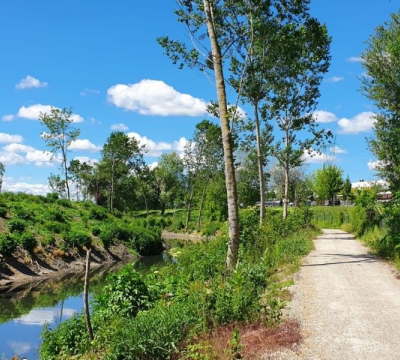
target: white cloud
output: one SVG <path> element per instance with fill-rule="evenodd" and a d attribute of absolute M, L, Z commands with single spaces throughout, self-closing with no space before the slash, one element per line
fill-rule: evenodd
<path fill-rule="evenodd" d="M 363 112 L 351 118 L 343 118 L 338 121 L 338 125 L 340 126 L 342 133 L 350 134 L 354 134 L 371 130 L 373 128 L 375 121 L 375 114 L 372 112 Z"/>
<path fill-rule="evenodd" d="M 335 154 L 343 154 L 347 153 L 347 150 L 344 149 L 338 146 L 334 146 L 330 148 L 330 152 L 334 153 Z"/>
<path fill-rule="evenodd" d="M 98 160 L 96 159 L 85 156 L 78 156 L 73 158 L 75 159 L 73 160 L 77 160 L 81 162 L 82 163 L 86 163 L 90 165 L 92 165 L 98 162 Z"/>
<path fill-rule="evenodd" d="M 127 131 L 129 129 L 127 125 L 122 123 L 119 123 L 111 125 L 111 130 L 116 131 Z"/>
<path fill-rule="evenodd" d="M 12 143 L 3 147 L 0 151 L 0 161 L 6 165 L 27 164 L 32 164 L 38 166 L 51 166 L 59 162 L 58 158 L 53 156 L 53 154 L 47 151 L 38 150 L 30 146 L 17 143 Z"/>
<path fill-rule="evenodd" d="M 336 160 L 336 156 L 326 154 L 318 151 L 312 150 L 307 150 L 309 151 L 305 151 L 302 158 L 305 163 L 321 163 L 334 161 Z"/>
<path fill-rule="evenodd" d="M 157 142 L 145 136 L 143 136 L 135 132 L 131 132 L 127 134 L 127 135 L 136 139 L 140 145 L 144 145 L 147 152 L 147 156 L 156 157 L 160 156 L 164 152 L 175 151 L 181 154 L 184 150 L 185 146 L 188 142 L 187 138 L 182 137 L 178 140 L 171 143 L 163 142 Z"/>
<path fill-rule="evenodd" d="M 27 75 L 25 78 L 21 79 L 19 83 L 16 86 L 16 88 L 21 90 L 25 89 L 34 88 L 40 88 L 45 87 L 49 84 L 47 82 L 43 82 L 36 78 L 30 75 Z"/>
<path fill-rule="evenodd" d="M 176 116 L 198 116 L 206 114 L 207 104 L 202 100 L 194 97 L 188 94 L 184 94 L 179 92 L 164 82 L 156 80 L 146 79 L 134 84 L 118 84 L 111 87 L 107 90 L 108 100 L 116 106 L 124 109 L 137 112 L 143 115 Z"/>
<path fill-rule="evenodd" d="M 97 146 L 87 139 L 77 139 L 73 141 L 72 141 L 69 147 L 70 150 L 80 151 L 78 150 L 95 152 L 101 150 L 101 147 Z"/>
<path fill-rule="evenodd" d="M 332 113 L 327 111 L 322 110 L 318 110 L 313 113 L 314 117 L 315 118 L 317 123 L 328 123 L 335 122 L 338 120 L 335 114 Z"/>
<path fill-rule="evenodd" d="M 153 170 L 158 166 L 158 162 L 153 162 L 148 165 L 151 170 Z"/>
<path fill-rule="evenodd" d="M 385 162 L 380 160 L 375 160 L 377 161 L 369 161 L 367 164 L 368 168 L 371 170 L 379 170 L 381 168 L 385 167 Z"/>
<path fill-rule="evenodd" d="M 2 121 L 7 122 L 13 121 L 15 117 L 16 116 L 12 114 L 9 114 L 2 116 Z"/>
<path fill-rule="evenodd" d="M 47 184 L 36 184 L 28 183 L 24 181 L 15 181 L 14 179 L 6 177 L 4 181 L 3 187 L 4 191 L 15 192 L 20 192 L 29 193 L 35 195 L 44 195 L 51 191 L 50 190 Z"/>
<path fill-rule="evenodd" d="M 352 56 L 354 57 L 350 57 L 346 60 L 349 62 L 354 63 L 362 63 L 365 61 L 360 57 Z"/>
<path fill-rule="evenodd" d="M 8 343 L 9 347 L 12 349 L 14 353 L 20 355 L 27 354 L 33 347 L 32 343 L 16 341 L 12 341 Z"/>
<path fill-rule="evenodd" d="M 13 135 L 5 133 L 0 133 L 0 143 L 20 143 L 23 141 L 23 137 L 19 135 Z"/>
<path fill-rule="evenodd" d="M 344 80 L 344 77 L 338 76 L 334 76 L 329 78 L 328 77 L 327 81 L 332 83 L 336 83 L 340 82 Z"/>
<path fill-rule="evenodd" d="M 2 117 L 3 121 L 12 121 L 17 117 L 32 120 L 38 120 L 41 114 L 49 114 L 52 108 L 56 108 L 56 107 L 49 105 L 37 104 L 27 106 L 21 106 L 18 111 L 16 115 L 9 114 Z M 72 114 L 71 118 L 74 123 L 79 123 L 84 121 L 83 117 L 78 114 Z"/>
<path fill-rule="evenodd" d="M 14 320 L 14 322 L 21 323 L 25 325 L 40 325 L 42 326 L 47 323 L 50 324 L 54 322 L 58 318 L 60 314 L 58 309 L 33 309 L 30 313 L 24 315 L 19 318 Z M 63 309 L 63 317 L 69 317 L 73 316 L 76 312 L 74 309 Z"/>

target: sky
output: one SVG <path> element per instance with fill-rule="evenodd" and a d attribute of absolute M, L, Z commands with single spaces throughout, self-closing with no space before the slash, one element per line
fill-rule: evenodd
<path fill-rule="evenodd" d="M 153 165 L 162 153 L 173 151 L 181 152 L 193 133 L 195 124 L 207 117 L 205 110 L 207 102 L 215 99 L 215 87 L 212 79 L 195 70 L 179 70 L 165 55 L 156 41 L 157 37 L 167 35 L 175 39 L 189 40 L 184 27 L 176 21 L 174 14 L 175 1 L 155 0 L 140 1 L 72 0 L 67 1 L 35 0 L 5 0 L 0 2 L 0 123 L 0 159 L 6 166 L 5 190 L 24 191 L 40 194 L 46 192 L 48 175 L 59 171 L 57 162 L 47 153 L 41 134 L 44 130 L 37 118 L 40 113 L 47 112 L 52 107 L 69 107 L 73 110 L 75 124 L 81 131 L 80 138 L 71 145 L 70 157 L 94 161 L 100 157 L 101 148 L 112 130 L 123 130 L 148 147 L 146 160 Z M 369 37 L 377 27 L 389 19 L 390 14 L 400 9 L 396 0 L 311 0 L 311 13 L 327 26 L 332 39 L 332 65 L 321 86 L 321 95 L 316 116 L 322 127 L 333 130 L 335 137 L 335 146 L 327 147 L 324 152 L 308 159 L 306 168 L 309 173 L 327 161 L 334 162 L 354 181 L 375 179 L 374 156 L 369 152 L 366 139 L 372 135 L 374 106 L 360 91 L 360 80 L 364 72 L 360 58 Z M 236 102 L 234 94 L 230 91 L 230 102 Z"/>

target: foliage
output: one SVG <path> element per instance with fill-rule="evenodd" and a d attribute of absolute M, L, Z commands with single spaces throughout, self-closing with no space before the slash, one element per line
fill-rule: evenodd
<path fill-rule="evenodd" d="M 0 253 L 7 256 L 12 254 L 16 248 L 18 246 L 17 245 L 14 238 L 9 234 L 5 233 L 0 233 Z"/>
<path fill-rule="evenodd" d="M 335 196 L 342 190 L 343 186 L 343 181 L 342 177 L 343 171 L 338 167 L 334 165 L 324 165 L 321 169 L 317 170 L 314 174 L 314 182 L 313 187 L 319 201 L 329 200 L 333 206 L 334 204 Z"/>
<path fill-rule="evenodd" d="M 150 305 L 150 295 L 146 285 L 143 281 L 139 273 L 134 270 L 132 266 L 128 266 L 122 271 L 116 274 L 111 275 L 108 281 L 109 284 L 104 288 L 101 295 L 96 299 L 97 307 L 101 308 L 105 316 L 112 317 L 118 314 L 122 316 L 135 317 L 139 311 L 146 310 Z"/>
<path fill-rule="evenodd" d="M 400 84 L 397 75 L 400 70 L 400 64 L 398 60 L 400 53 L 400 13 L 396 13 L 391 16 L 390 21 L 377 28 L 374 35 L 369 39 L 367 49 L 362 56 L 363 60 L 363 65 L 366 71 L 366 76 L 363 77 L 363 89 L 365 93 L 375 104 L 379 109 L 374 126 L 374 138 L 370 140 L 370 148 L 377 157 L 379 165 L 377 169 L 381 176 L 389 182 L 391 188 L 395 191 L 400 190 L 400 129 L 399 125 L 400 109 L 398 100 L 400 95 Z"/>
<path fill-rule="evenodd" d="M 37 241 L 34 235 L 30 232 L 26 232 L 22 234 L 21 234 L 19 238 L 19 242 L 21 246 L 25 249 L 29 251 L 32 251 L 37 245 Z"/>
<path fill-rule="evenodd" d="M 22 232 L 26 229 L 27 225 L 26 221 L 19 219 L 13 219 L 8 222 L 8 227 L 11 232 L 17 232 L 21 233 Z"/>
<path fill-rule="evenodd" d="M 77 228 L 73 228 L 65 235 L 64 239 L 66 246 L 77 247 L 90 246 L 91 242 L 91 236 L 85 231 L 81 229 Z"/>

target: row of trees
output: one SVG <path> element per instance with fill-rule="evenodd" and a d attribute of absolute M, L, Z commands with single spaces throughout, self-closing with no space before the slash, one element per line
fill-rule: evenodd
<path fill-rule="evenodd" d="M 227 258 L 227 266 L 230 270 L 236 265 L 239 240 L 239 222 L 237 189 L 234 154 L 234 131 L 235 113 L 230 115 L 225 85 L 230 82 L 237 94 L 236 105 L 239 101 L 250 104 L 253 110 L 249 125 L 254 131 L 256 158 L 259 176 L 260 222 L 264 219 L 264 192 L 266 151 L 272 149 L 270 142 L 263 137 L 265 129 L 267 133 L 271 122 L 281 130 L 282 136 L 273 146 L 274 154 L 284 169 L 285 179 L 285 191 L 283 217 L 287 217 L 288 196 L 290 179 L 290 169 L 299 166 L 304 151 L 318 145 L 330 135 L 317 127 L 312 113 L 319 95 L 319 86 L 323 75 L 328 69 L 330 59 L 329 52 L 330 39 L 324 26 L 309 15 L 309 0 L 234 0 L 178 0 L 179 8 L 176 12 L 179 22 L 185 25 L 190 35 L 190 44 L 163 37 L 158 40 L 172 61 L 181 68 L 186 66 L 206 72 L 210 70 L 214 74 L 218 104 L 218 113 L 221 124 L 224 154 L 226 189 L 228 202 L 229 242 Z"/>
<path fill-rule="evenodd" d="M 42 114 L 41 120 L 48 130 L 44 135 L 47 146 L 61 159 L 63 176 L 52 176 L 50 183 L 53 188 L 66 191 L 66 197 L 71 198 L 70 180 L 73 180 L 82 197 L 93 196 L 99 204 L 106 204 L 111 211 L 115 208 L 131 208 L 139 198 L 143 199 L 146 208 L 180 206 L 183 201 L 189 218 L 194 201 L 202 209 L 208 193 L 215 187 L 215 206 L 227 209 L 229 228 L 229 242 L 226 266 L 231 269 L 236 265 L 239 242 L 239 203 L 238 188 L 257 185 L 260 204 L 260 224 L 264 219 L 265 189 L 266 177 L 265 170 L 269 156 L 274 155 L 283 171 L 283 218 L 287 217 L 292 170 L 301 165 L 304 152 L 323 144 L 332 135 L 318 127 L 312 114 L 319 96 L 319 86 L 330 62 L 329 48 L 330 40 L 325 27 L 309 14 L 309 0 L 178 0 L 179 7 L 176 13 L 178 19 L 189 31 L 191 40 L 189 44 L 163 37 L 158 40 L 171 60 L 181 68 L 186 66 L 210 73 L 215 79 L 217 102 L 209 106 L 209 112 L 220 118 L 220 127 L 207 121 L 199 124 L 193 139 L 187 146 L 182 160 L 175 154 L 164 155 L 156 169 L 149 169 L 143 160 L 143 149 L 137 141 L 120 132 L 112 133 L 103 148 L 102 157 L 98 164 L 82 164 L 76 161 L 67 162 L 68 147 L 79 135 L 79 131 L 73 128 L 70 111 L 53 109 L 50 114 Z M 239 115 L 238 104 L 249 104 L 252 111 L 245 119 Z M 236 101 L 229 105 L 226 88 L 230 84 L 236 93 Z M 240 150 L 245 150 L 245 160 L 239 162 L 235 157 Z M 182 191 L 182 196 L 172 199 L 173 189 Z M 222 197 L 220 187 L 225 178 L 226 196 Z M 279 130 L 281 135 L 275 140 L 272 135 L 273 129 Z"/>

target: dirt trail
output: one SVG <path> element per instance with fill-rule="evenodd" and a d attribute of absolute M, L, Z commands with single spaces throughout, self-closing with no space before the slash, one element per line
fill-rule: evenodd
<path fill-rule="evenodd" d="M 293 360 L 297 359 L 318 360 L 377 360 L 400 359 L 400 282 L 391 266 L 369 254 L 367 249 L 349 234 L 338 230 L 324 230 L 322 235 L 315 240 L 315 250 L 306 258 L 296 281 L 296 285 L 292 287 L 294 297 L 288 310 L 288 317 L 299 319 L 304 340 L 296 353 L 288 350 L 272 355 L 265 355 L 264 359 L 276 359 Z"/>

